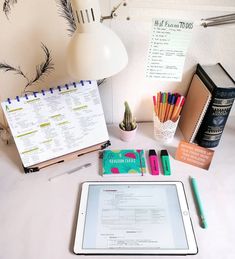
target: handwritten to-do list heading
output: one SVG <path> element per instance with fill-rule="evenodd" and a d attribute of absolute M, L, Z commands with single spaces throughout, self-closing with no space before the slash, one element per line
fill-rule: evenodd
<path fill-rule="evenodd" d="M 189 45 L 193 29 L 193 22 L 189 21 L 176 20 L 160 19 L 153 19 L 152 26 L 152 34 L 150 40 L 148 53 L 147 58 L 147 62 L 146 77 L 149 78 L 167 81 L 181 81 L 184 63 L 188 46 Z"/>

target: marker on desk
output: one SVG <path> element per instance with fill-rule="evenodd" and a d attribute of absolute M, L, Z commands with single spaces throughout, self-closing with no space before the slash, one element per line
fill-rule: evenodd
<path fill-rule="evenodd" d="M 161 158 L 162 166 L 164 175 L 171 175 L 171 171 L 170 164 L 169 156 L 167 150 L 161 150 L 160 154 Z"/>
<path fill-rule="evenodd" d="M 86 168 L 92 165 L 90 164 L 92 163 L 89 163 L 85 164 L 75 168 L 63 173 L 50 178 L 49 177 L 49 181 L 54 180 L 54 179 L 64 175 L 65 174 L 71 174 L 77 172 L 79 170 L 84 169 L 82 168 Z"/>
<path fill-rule="evenodd" d="M 189 178 L 191 179 L 191 183 L 194 196 L 195 200 L 198 210 L 199 216 L 200 216 L 201 224 L 202 228 L 207 228 L 207 224 L 203 209 L 201 200 L 199 194 L 197 183 L 195 178 Z"/>
<path fill-rule="evenodd" d="M 152 150 L 149 150 L 149 161 L 151 170 L 151 174 L 154 175 L 159 175 L 159 169 L 158 158 L 156 153 L 154 149 L 150 149 Z"/>

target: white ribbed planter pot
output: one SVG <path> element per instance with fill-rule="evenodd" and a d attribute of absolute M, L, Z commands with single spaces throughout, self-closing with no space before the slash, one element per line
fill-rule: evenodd
<path fill-rule="evenodd" d="M 128 142 L 132 140 L 133 140 L 134 136 L 135 137 L 138 126 L 133 130 L 131 131 L 126 131 L 122 130 L 119 126 L 120 135 L 120 139 L 126 142 Z"/>

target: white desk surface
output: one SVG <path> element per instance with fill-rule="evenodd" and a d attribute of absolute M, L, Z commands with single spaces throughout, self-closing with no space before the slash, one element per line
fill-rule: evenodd
<path fill-rule="evenodd" d="M 72 251 L 79 203 L 80 183 L 86 181 L 102 181 L 107 179 L 99 175 L 101 163 L 98 157 L 98 152 L 87 154 L 75 160 L 53 166 L 36 173 L 24 174 L 21 167 L 21 163 L 14 144 L 6 146 L 1 142 L 0 147 L 0 259 L 59 259 L 76 258 Z M 178 180 L 184 183 L 199 250 L 199 254 L 186 258 L 204 259 L 230 259 L 235 258 L 235 150 L 235 118 L 230 116 L 219 145 L 215 150 L 214 157 L 209 171 L 201 169 L 185 164 L 174 159 L 176 148 L 181 136 L 180 132 L 177 132 L 174 142 L 167 146 L 160 146 L 153 138 L 153 127 L 152 123 L 139 124 L 138 133 L 133 142 L 123 142 L 119 140 L 117 126 L 109 126 L 110 139 L 113 145 L 108 148 L 113 149 L 144 148 L 146 152 L 154 147 L 157 151 L 166 147 L 171 157 L 172 176 L 153 176 L 149 174 L 141 179 L 146 181 L 161 180 Z M 197 178 L 208 224 L 208 229 L 202 229 L 199 225 L 199 221 L 189 182 L 189 175 Z M 51 177 L 88 162 L 92 162 L 92 166 L 70 175 L 65 175 L 53 181 L 47 181 Z M 114 177 L 107 180 L 140 180 L 139 176 L 131 177 Z M 126 256 L 115 256 L 115 258 L 131 258 Z M 150 258 L 147 256 L 135 256 L 135 258 Z M 106 256 L 93 256 L 90 258 L 103 258 Z M 171 256 L 164 256 L 164 259 L 171 258 Z M 157 259 L 162 256 L 152 256 Z M 105 258 L 113 258 L 111 255 Z"/>

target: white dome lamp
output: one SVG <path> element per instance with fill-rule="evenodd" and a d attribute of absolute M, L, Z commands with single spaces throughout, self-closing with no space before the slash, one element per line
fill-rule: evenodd
<path fill-rule="evenodd" d="M 100 22 L 101 16 L 100 6 L 98 0 L 71 0 L 71 3 L 75 21 L 77 26 L 77 29 L 72 37 L 68 47 L 68 53 L 67 60 L 68 70 L 73 79 L 78 80 L 97 80 L 109 77 L 121 71 L 128 63 L 128 58 L 126 50 L 122 42 L 114 32 Z"/>

